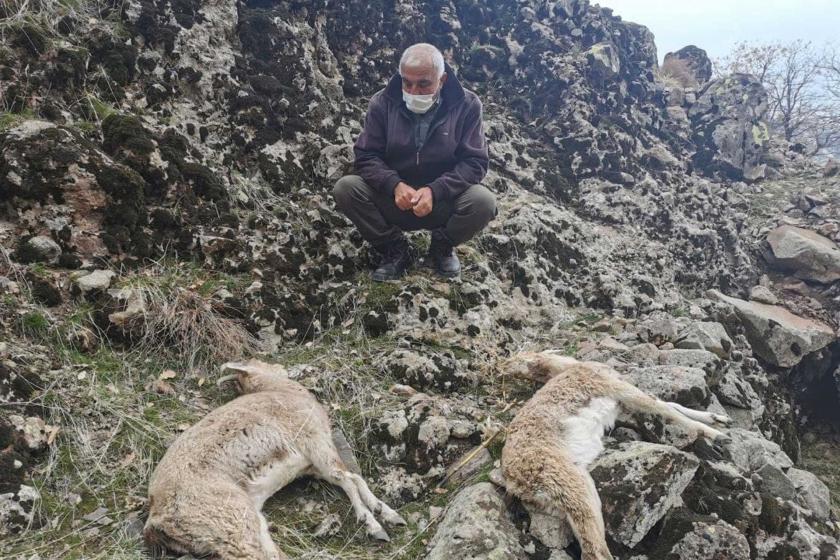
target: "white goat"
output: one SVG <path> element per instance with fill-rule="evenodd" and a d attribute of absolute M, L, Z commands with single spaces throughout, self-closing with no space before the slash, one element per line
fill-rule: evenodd
<path fill-rule="evenodd" d="M 587 468 L 603 449 L 602 439 L 605 430 L 610 429 L 620 416 L 631 416 L 635 413 L 653 414 L 688 431 L 692 441 L 699 436 L 720 441 L 726 436 L 708 425 L 715 423 L 727 424 L 731 421 L 726 416 L 690 409 L 675 403 L 662 401 L 647 394 L 623 379 L 615 370 L 597 362 L 583 362 L 548 352 L 519 354 L 508 361 L 513 374 L 545 383 L 521 409 L 508 427 L 508 433 L 502 453 L 501 464 L 507 491 L 539 510 L 566 519 L 582 549 L 582 560 L 613 560 L 606 542 L 600 499 Z"/>
<path fill-rule="evenodd" d="M 284 368 L 255 360 L 243 363 L 228 362 L 221 367 L 236 372 L 218 381 L 236 380 L 241 396 L 214 410 L 180 436 L 169 448 L 153 473 L 149 488 L 149 516 L 144 531 L 147 542 L 178 552 L 229 560 L 278 560 L 287 558 L 273 542 L 261 509 L 268 498 L 291 481 L 303 475 L 313 475 L 341 487 L 349 498 L 359 520 L 365 523 L 368 535 L 379 540 L 388 540 L 388 535 L 374 516 L 378 513 L 386 523 L 405 525 L 402 517 L 372 494 L 363 478 L 347 470 L 333 442 L 328 415 L 312 394 L 300 384 L 288 378 Z"/>

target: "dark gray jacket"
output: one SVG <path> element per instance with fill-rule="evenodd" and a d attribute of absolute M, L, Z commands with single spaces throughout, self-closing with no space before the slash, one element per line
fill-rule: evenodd
<path fill-rule="evenodd" d="M 482 121 L 482 103 L 474 93 L 463 88 L 451 68 L 448 64 L 444 67 L 448 77 L 441 91 L 441 105 L 430 128 L 427 140 L 418 151 L 415 144 L 413 115 L 402 100 L 402 86 L 399 74 L 392 77 L 388 85 L 371 97 L 363 130 L 354 146 L 356 171 L 366 183 L 380 192 L 392 196 L 396 186 L 401 180 L 415 188 L 430 186 L 435 200 L 450 200 L 458 196 L 471 185 L 479 183 L 487 172 L 489 159 Z"/>

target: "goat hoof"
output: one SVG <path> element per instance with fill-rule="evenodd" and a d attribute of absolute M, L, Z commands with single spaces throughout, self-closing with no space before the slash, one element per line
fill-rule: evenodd
<path fill-rule="evenodd" d="M 374 539 L 384 542 L 389 542 L 390 538 L 384 529 L 380 529 L 369 533 L 369 536 Z"/>
<path fill-rule="evenodd" d="M 394 516 L 387 520 L 390 524 L 403 526 L 407 525 L 407 523 L 405 519 L 401 516 L 399 514 L 395 514 Z"/>
<path fill-rule="evenodd" d="M 714 414 L 713 417 L 714 422 L 725 426 L 729 426 L 732 422 L 731 418 L 727 416 L 718 414 Z"/>

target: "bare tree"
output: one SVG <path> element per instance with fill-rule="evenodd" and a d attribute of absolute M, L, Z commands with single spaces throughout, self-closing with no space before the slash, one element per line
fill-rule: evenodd
<path fill-rule="evenodd" d="M 802 143 L 812 155 L 826 151 L 835 152 L 840 150 L 840 53 L 828 46 L 820 50 L 808 41 L 799 40 L 788 43 L 776 43 L 758 44 L 743 42 L 737 45 L 729 55 L 717 63 L 716 70 L 719 75 L 739 72 L 752 74 L 763 83 L 768 95 L 768 109 L 767 118 L 772 127 L 788 141 Z M 834 88 L 830 87 L 832 71 Z"/>

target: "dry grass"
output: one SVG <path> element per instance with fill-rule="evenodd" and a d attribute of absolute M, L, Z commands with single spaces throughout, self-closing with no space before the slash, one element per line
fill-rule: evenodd
<path fill-rule="evenodd" d="M 168 289 L 157 286 L 140 287 L 148 307 L 142 317 L 141 334 L 138 349 L 143 355 L 174 356 L 191 372 L 201 369 L 208 369 L 225 361 L 250 356 L 258 350 L 258 340 L 247 331 L 241 323 L 221 315 L 226 305 L 213 298 L 202 295 L 188 288 L 178 287 Z"/>
<path fill-rule="evenodd" d="M 192 373 L 202 370 L 209 370 L 226 361 L 250 357 L 259 350 L 259 342 L 245 327 L 243 323 L 227 316 L 230 311 L 224 302 L 213 296 L 213 291 L 225 286 L 220 281 L 209 277 L 207 273 L 191 265 L 172 265 L 157 264 L 122 280 L 124 286 L 137 292 L 145 303 L 144 313 L 128 322 L 127 329 L 136 334 L 135 353 L 140 356 L 153 356 L 171 361 Z"/>

